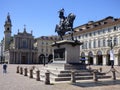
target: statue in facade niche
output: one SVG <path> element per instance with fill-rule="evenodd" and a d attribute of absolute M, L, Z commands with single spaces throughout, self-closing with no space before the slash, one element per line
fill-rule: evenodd
<path fill-rule="evenodd" d="M 66 18 L 64 15 L 64 9 L 62 8 L 59 12 L 59 16 L 60 20 L 59 25 L 57 24 L 55 29 L 55 33 L 56 31 L 62 40 L 63 40 L 63 37 L 67 31 L 68 32 L 71 34 L 71 39 L 74 40 L 73 37 L 73 31 L 74 31 L 73 27 L 73 23 L 76 16 L 72 13 L 70 13 Z"/>

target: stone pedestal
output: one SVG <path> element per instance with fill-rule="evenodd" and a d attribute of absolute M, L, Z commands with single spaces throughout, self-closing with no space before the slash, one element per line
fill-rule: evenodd
<path fill-rule="evenodd" d="M 76 69 L 74 70 L 86 69 L 86 66 L 81 64 L 80 61 L 80 45 L 82 45 L 82 43 L 78 41 L 68 40 L 61 40 L 63 41 L 59 41 L 52 44 L 53 50 L 54 50 L 53 54 L 54 58 L 53 59 L 53 63 L 48 65 L 48 69 L 49 68 L 64 70 L 71 70 Z"/>

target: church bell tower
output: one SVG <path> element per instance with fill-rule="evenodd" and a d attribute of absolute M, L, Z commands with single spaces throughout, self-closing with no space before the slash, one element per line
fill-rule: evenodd
<path fill-rule="evenodd" d="M 7 18 L 5 22 L 4 29 L 5 29 L 4 32 L 4 50 L 7 51 L 5 50 L 9 49 L 10 42 L 11 38 L 11 33 L 12 25 L 9 13 L 8 12 Z"/>

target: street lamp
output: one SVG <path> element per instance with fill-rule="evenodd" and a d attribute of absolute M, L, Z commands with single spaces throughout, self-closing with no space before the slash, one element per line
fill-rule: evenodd
<path fill-rule="evenodd" d="M 114 68 L 114 55 L 113 48 L 116 44 L 116 39 L 115 37 L 113 41 L 111 36 L 108 40 L 108 45 L 110 48 L 110 56 L 111 68 Z"/>

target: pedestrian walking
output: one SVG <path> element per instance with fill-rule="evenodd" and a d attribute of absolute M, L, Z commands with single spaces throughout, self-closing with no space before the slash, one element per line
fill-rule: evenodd
<path fill-rule="evenodd" d="M 7 73 L 7 66 L 5 62 L 3 65 L 3 73 Z"/>

